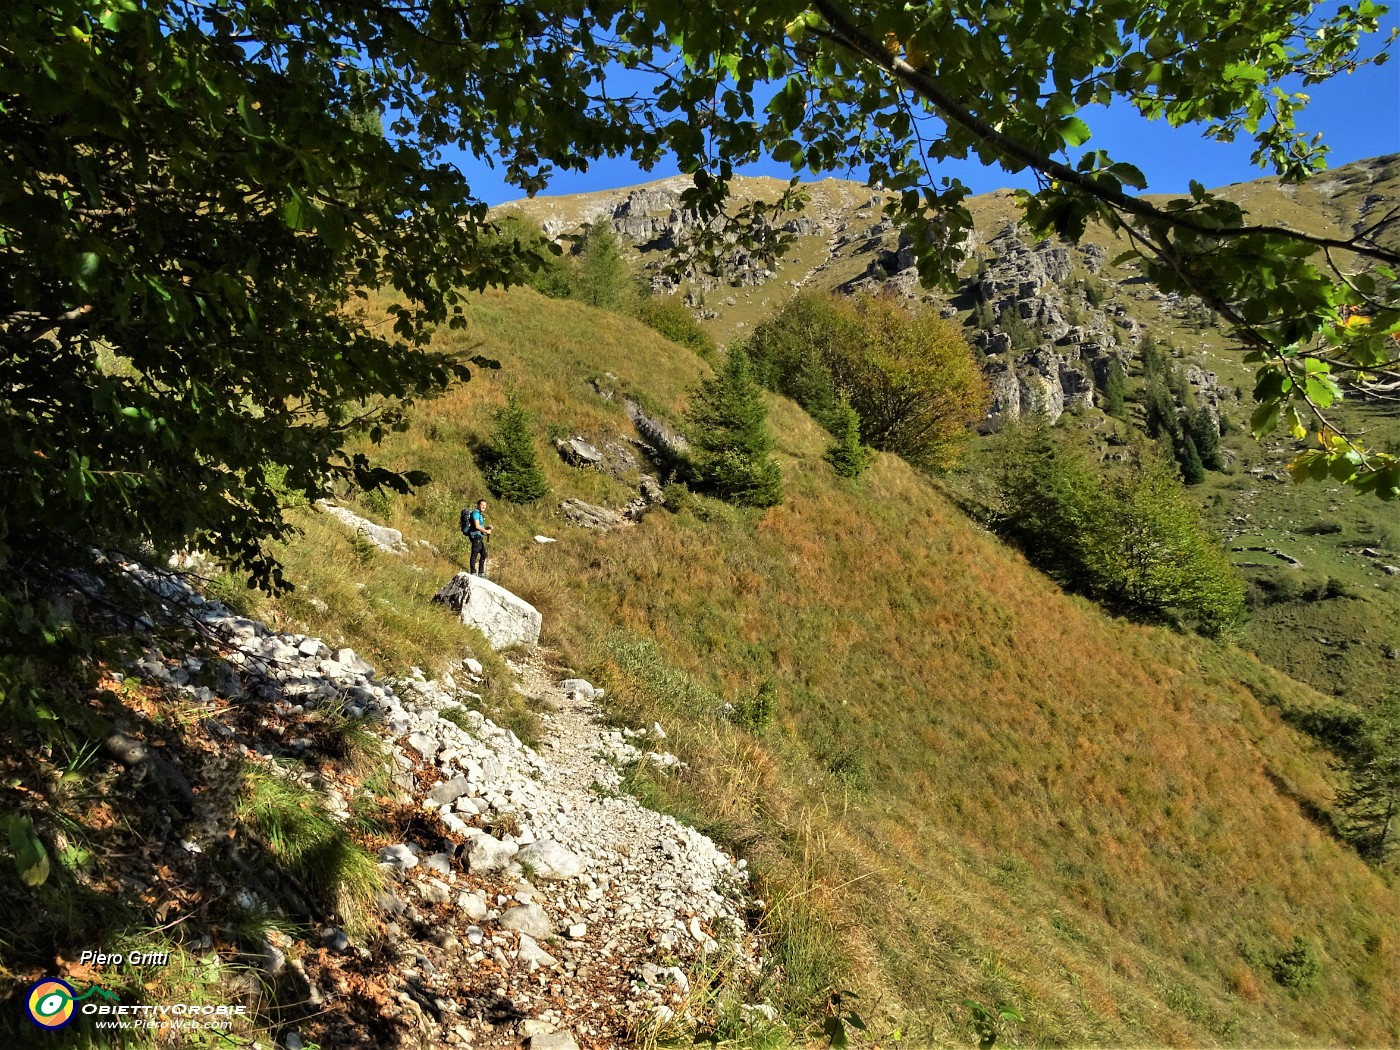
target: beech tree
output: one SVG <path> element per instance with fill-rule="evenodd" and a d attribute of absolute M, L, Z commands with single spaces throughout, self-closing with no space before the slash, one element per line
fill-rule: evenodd
<path fill-rule="evenodd" d="M 916 466 L 943 470 L 955 463 L 975 423 L 983 419 L 991 398 L 987 384 L 960 329 L 927 307 L 909 305 L 890 296 L 846 296 L 800 292 L 772 317 L 756 327 L 747 347 L 765 384 L 795 400 L 841 440 L 849 424 L 843 403 L 857 414 L 860 439 L 874 448 L 898 454 Z"/>
<path fill-rule="evenodd" d="M 733 168 L 766 150 L 801 173 L 864 167 L 891 194 L 888 215 L 911 234 L 927 281 L 950 280 L 963 259 L 967 187 L 936 176 L 938 160 L 974 156 L 1009 171 L 1034 170 L 1039 188 L 1020 195 L 1027 224 L 1075 240 L 1091 220 L 1119 229 L 1160 288 L 1197 294 L 1230 324 L 1259 367 L 1254 431 L 1316 429 L 1322 443 L 1294 465 L 1299 476 L 1332 478 L 1388 498 L 1400 493 L 1400 460 L 1335 431 L 1325 413 L 1344 387 L 1400 383 L 1395 340 L 1400 322 L 1393 212 L 1347 238 L 1260 224 L 1199 185 L 1179 201 L 1147 201 L 1141 170 L 1092 141 L 1093 107 L 1121 98 L 1148 116 L 1223 139 L 1252 138 L 1259 163 L 1294 181 L 1321 168 L 1325 150 L 1298 124 L 1303 99 L 1281 85 L 1314 83 L 1385 56 L 1363 50 L 1382 9 L 1369 0 L 1325 8 L 1305 0 L 1186 0 L 1168 7 L 1139 0 L 1014 5 L 874 0 L 743 0 L 720 8 L 678 0 L 500 4 L 468 0 L 259 0 L 52 0 L 0 8 L 0 448 L 0 562 L 12 569 L 106 540 L 198 545 L 275 579 L 263 541 L 286 533 L 279 506 L 287 491 L 315 497 L 340 478 L 404 489 L 419 481 L 345 452 L 347 433 L 397 426 L 404 404 L 466 374 L 466 362 L 425 349 L 433 326 L 458 323 L 462 291 L 527 278 L 532 264 L 489 230 L 484 206 L 441 152 L 449 145 L 495 161 L 527 193 L 602 156 L 629 155 L 648 167 L 670 155 L 695 180 L 685 199 L 704 223 L 693 248 L 779 250 L 759 218 L 798 203 L 801 192 L 724 211 Z M 392 327 L 346 303 L 388 288 Z"/>
<path fill-rule="evenodd" d="M 1042 415 L 1012 423 L 1003 430 L 989 518 L 998 531 L 1021 546 L 1031 561 L 1063 585 L 1138 617 L 1174 620 L 1212 636 L 1230 630 L 1244 615 L 1244 588 L 1227 555 L 1186 496 L 1176 469 L 1154 442 L 1143 441 L 1134 448 L 1130 463 L 1106 473 L 1078 434 L 1054 431 Z"/>

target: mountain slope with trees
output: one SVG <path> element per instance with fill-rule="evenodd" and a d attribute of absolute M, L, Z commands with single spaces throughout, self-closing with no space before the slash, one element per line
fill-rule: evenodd
<path fill-rule="evenodd" d="M 1284 719 L 1324 709 L 1326 701 L 1229 645 L 1113 619 L 1064 593 L 966 518 L 927 478 L 884 453 L 855 481 L 842 479 L 824 458 L 831 436 L 786 399 L 767 400 L 786 496 L 780 507 L 744 511 L 694 494 L 603 534 L 568 526 L 549 505 L 497 514 L 493 575 L 543 611 L 546 643 L 560 663 L 607 686 L 614 718 L 662 721 L 686 770 L 668 776 L 633 770 L 630 788 L 682 814 L 750 859 L 770 910 L 762 924 L 774 952 L 773 992 L 790 1016 L 819 1019 L 827 994 L 844 987 L 861 992 L 860 1012 L 919 1041 L 956 1042 L 967 1029 L 963 998 L 1023 1013 L 1008 1035 L 1023 1044 L 1390 1044 L 1400 989 L 1391 943 L 1400 908 L 1393 886 L 1340 837 L 1336 771 L 1326 752 Z M 629 398 L 679 425 L 707 367 L 628 320 L 522 291 L 470 301 L 467 337 L 506 361 L 511 387 L 542 433 L 581 434 L 599 449 L 637 437 L 623 405 Z M 477 379 L 421 412 L 384 446 L 393 467 L 426 467 L 439 480 L 417 495 L 375 503 L 379 515 L 461 560 L 455 514 L 484 484 L 464 450 L 486 430 L 504 391 Z M 333 584 L 344 544 L 314 522 L 317 547 L 281 551 L 304 584 L 281 608 L 316 631 L 357 641 L 378 597 L 411 609 L 410 591 L 348 597 Z M 618 507 L 633 496 L 636 473 L 573 468 L 549 455 L 543 463 L 553 493 Z M 366 643 L 393 660 L 391 637 Z M 342 594 L 325 614 L 310 603 Z"/>

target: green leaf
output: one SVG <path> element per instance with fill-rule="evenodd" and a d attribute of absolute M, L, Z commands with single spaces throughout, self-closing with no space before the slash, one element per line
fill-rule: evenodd
<path fill-rule="evenodd" d="M 1251 432 L 1256 439 L 1261 439 L 1274 431 L 1278 424 L 1281 412 L 1281 406 L 1276 400 L 1259 405 L 1252 414 L 1250 422 Z"/>
<path fill-rule="evenodd" d="M 1079 146 L 1088 141 L 1091 136 L 1090 128 L 1081 118 L 1071 117 L 1061 123 L 1058 130 L 1067 147 L 1074 148 Z"/>
<path fill-rule="evenodd" d="M 34 832 L 29 817 L 12 815 L 7 820 L 9 842 L 21 880 L 30 887 L 41 886 L 47 879 L 50 872 L 50 861 L 42 842 Z"/>
<path fill-rule="evenodd" d="M 1327 408 L 1333 403 L 1338 393 L 1337 389 L 1330 377 L 1320 378 L 1309 377 L 1306 381 L 1305 387 L 1309 400 L 1319 408 Z"/>
<path fill-rule="evenodd" d="M 293 230 L 303 230 L 311 225 L 316 214 L 314 206 L 301 194 L 299 190 L 294 187 L 290 189 L 290 195 L 284 206 L 283 215 L 286 225 Z"/>
<path fill-rule="evenodd" d="M 845 1027 L 840 1017 L 830 1015 L 823 1019 L 823 1032 L 829 1040 L 829 1046 L 835 1050 L 843 1050 L 851 1045 Z"/>

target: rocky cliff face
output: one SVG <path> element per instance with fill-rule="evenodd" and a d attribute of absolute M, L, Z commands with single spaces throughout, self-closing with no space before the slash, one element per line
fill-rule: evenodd
<path fill-rule="evenodd" d="M 1095 383 L 1106 375 L 1110 355 L 1125 358 L 1140 339 L 1136 323 L 1127 319 L 1121 328 L 1114 322 L 1112 302 L 1100 311 L 1072 284 L 1079 275 L 1096 275 L 1102 267 L 1105 252 L 1096 245 L 1074 248 L 1045 241 L 1030 245 L 1009 227 L 988 243 L 982 265 L 969 290 L 979 306 L 978 316 L 993 323 L 977 329 L 971 339 L 985 353 L 985 368 L 995 397 L 985 427 L 994 428 L 1001 419 L 1016 418 L 1024 412 L 1039 411 L 1056 420 L 1067 409 L 1094 405 Z"/>
<path fill-rule="evenodd" d="M 1093 405 L 1114 357 L 1127 369 L 1143 340 L 1142 323 L 1131 314 L 1106 264 L 1110 250 L 1089 240 L 1077 247 L 1051 241 L 1031 242 L 1014 224 L 1015 209 L 1007 195 L 990 194 L 973 210 L 980 224 L 961 245 L 977 267 L 951 295 L 931 292 L 920 284 L 911 237 L 882 213 L 886 194 L 836 179 L 810 184 L 808 204 L 801 213 L 754 224 L 759 238 L 784 238 L 790 249 L 781 259 L 748 250 L 731 237 L 715 269 L 673 264 L 702 229 L 699 214 L 683 205 L 684 177 L 583 198 L 541 198 L 515 205 L 537 220 L 550 238 L 572 236 L 586 224 L 605 223 L 635 251 L 654 291 L 679 294 L 700 320 L 712 323 L 723 337 L 761 320 L 799 287 L 828 288 L 847 294 L 881 293 L 934 303 L 945 316 L 966 319 L 969 339 L 982 355 L 995 400 L 983 427 L 988 430 L 1027 411 L 1043 411 L 1056 420 L 1063 412 Z M 1201 403 L 1218 416 L 1221 396 L 1212 373 L 1188 363 L 1188 377 Z M 1198 302 L 1154 294 L 1162 316 L 1171 326 L 1204 309 Z M 735 180 L 741 197 L 773 199 L 783 186 L 775 180 Z"/>

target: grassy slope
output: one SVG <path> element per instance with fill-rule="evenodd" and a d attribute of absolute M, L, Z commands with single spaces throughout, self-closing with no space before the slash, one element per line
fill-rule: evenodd
<path fill-rule="evenodd" d="M 552 507 L 566 495 L 619 505 L 629 493 L 619 481 L 571 470 L 543 454 L 556 494 L 537 508 L 495 507 L 494 576 L 544 612 L 546 641 L 565 662 L 610 684 L 620 718 L 660 717 L 690 769 L 683 777 L 638 785 L 743 851 L 764 877 L 774 928 L 785 928 L 786 995 L 809 1008 L 828 980 L 863 990 L 865 1011 L 939 1043 L 967 1041 L 963 997 L 1018 1007 L 1028 1018 L 1012 1035 L 1022 1044 L 1384 1044 L 1400 1039 L 1400 896 L 1326 832 L 1327 758 L 1279 720 L 1277 705 L 1308 706 L 1319 698 L 1237 650 L 1113 620 L 1061 592 L 960 514 L 932 484 L 886 455 L 857 483 L 841 483 L 821 459 L 825 436 L 790 403 L 774 400 L 772 415 L 790 498 L 763 516 L 652 513 L 640 527 L 601 536 L 568 527 Z M 429 469 L 439 483 L 379 514 L 446 553 L 415 556 L 424 574 L 381 556 L 373 562 L 387 601 L 440 637 L 446 616 L 422 604 L 424 575 L 438 581 L 466 558 L 454 529 L 459 506 L 482 489 L 468 446 L 489 428 L 489 411 L 512 387 L 540 420 L 601 440 L 633 433 L 618 403 L 597 398 L 586 381 L 597 376 L 674 410 L 706 366 L 637 324 L 523 291 L 478 298 L 465 338 L 507 364 L 417 411 L 413 428 L 386 445 L 390 462 Z M 730 700 L 773 677 L 780 697 L 777 723 L 757 737 L 733 728 L 700 705 L 651 694 L 617 643 L 650 637 L 666 661 Z M 1270 966 L 1297 936 L 1315 946 L 1321 973 L 1313 987 L 1289 990 L 1272 979 Z M 323 534 L 287 553 L 294 575 L 323 572 L 348 546 Z M 355 641 L 366 628 L 360 599 L 346 599 L 317 625 Z M 534 545 L 540 531 L 560 542 Z"/>

